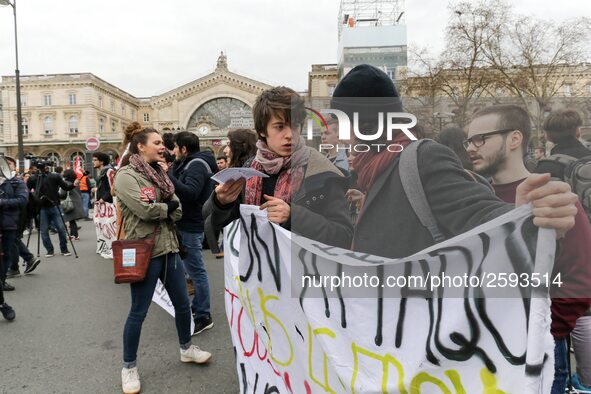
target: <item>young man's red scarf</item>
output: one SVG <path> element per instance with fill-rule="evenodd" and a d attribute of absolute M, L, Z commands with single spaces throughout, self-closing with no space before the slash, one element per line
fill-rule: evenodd
<path fill-rule="evenodd" d="M 357 183 L 358 185 L 364 193 L 368 193 L 376 179 L 400 154 L 400 152 L 391 152 L 384 148 L 382 151 L 378 152 L 371 151 L 357 154 L 354 159 L 353 166 L 358 175 Z M 405 147 L 412 142 L 404 133 L 400 133 L 388 144 L 397 144 Z"/>
<path fill-rule="evenodd" d="M 257 151 L 256 156 L 251 165 L 252 168 L 270 175 L 279 174 L 273 196 L 279 198 L 290 204 L 293 193 L 299 190 L 304 177 L 305 167 L 309 157 L 309 150 L 306 146 L 302 136 L 292 141 L 292 152 L 290 156 L 282 157 L 270 150 L 265 142 L 260 139 L 257 143 Z M 246 182 L 245 193 L 245 203 L 252 205 L 260 205 L 262 196 L 262 186 L 263 178 L 259 177 L 253 177 Z"/>

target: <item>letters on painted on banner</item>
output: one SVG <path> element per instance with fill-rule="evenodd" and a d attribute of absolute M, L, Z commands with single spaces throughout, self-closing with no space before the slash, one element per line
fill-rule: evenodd
<path fill-rule="evenodd" d="M 155 289 L 153 294 L 152 301 L 158 305 L 171 316 L 174 318 L 175 316 L 175 312 L 174 307 L 171 300 L 164 285 L 160 279 L 158 279 Z M 195 331 L 194 330 L 194 322 L 191 318 L 191 332 Z M 176 262 L 179 264 L 182 264 L 181 260 Z"/>
<path fill-rule="evenodd" d="M 113 203 L 99 202 L 95 202 L 94 207 L 94 222 L 96 230 L 97 242 L 97 246 L 96 253 L 103 257 L 103 258 L 112 259 L 112 242 L 116 240 L 117 232 L 117 226 L 116 207 Z"/>
<path fill-rule="evenodd" d="M 427 286 L 412 290 L 407 286 L 389 296 L 383 288 L 367 289 L 359 293 L 331 289 L 327 283 L 317 289 L 309 282 L 303 286 L 303 276 L 324 277 L 358 273 L 397 278 L 414 273 L 421 277 L 468 274 L 483 277 L 486 271 L 495 267 L 509 274 L 545 275 L 552 270 L 554 251 L 554 232 L 536 229 L 531 220 L 531 206 L 522 207 L 456 238 L 448 240 L 414 256 L 393 260 L 338 249 L 296 236 L 269 222 L 258 207 L 241 206 L 241 219 L 225 228 L 225 306 L 235 350 L 240 393 L 548 393 L 553 379 L 553 341 L 549 331 L 550 315 L 547 288 L 535 297 L 519 286 L 502 290 L 502 294 L 490 292 L 484 287 L 466 289 L 458 295 L 439 287 Z"/>

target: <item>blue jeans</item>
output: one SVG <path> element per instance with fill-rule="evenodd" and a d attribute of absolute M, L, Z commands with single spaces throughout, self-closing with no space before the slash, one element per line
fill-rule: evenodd
<path fill-rule="evenodd" d="M 555 339 L 555 347 L 554 351 L 555 357 L 555 369 L 554 380 L 552 385 L 551 394 L 564 394 L 566 389 L 568 374 L 569 373 L 568 366 L 568 359 L 567 361 L 568 354 L 567 343 L 566 339 Z"/>
<path fill-rule="evenodd" d="M 90 193 L 88 193 L 82 192 L 81 194 L 83 207 L 85 216 L 85 218 L 88 218 L 89 213 Z"/>
<path fill-rule="evenodd" d="M 48 253 L 54 253 L 54 248 L 49 233 L 49 226 L 52 225 L 57 229 L 59 237 L 60 252 L 67 252 L 67 238 L 65 229 L 62 220 L 60 210 L 55 206 L 47 208 L 45 207 L 40 209 L 40 226 L 42 242 Z"/>
<path fill-rule="evenodd" d="M 6 274 L 11 265 L 13 249 L 17 234 L 17 230 L 0 230 L 2 239 L 2 249 L 4 256 L 0 257 L 2 262 L 0 273 L 0 278 L 3 282 L 6 278 Z"/>
<path fill-rule="evenodd" d="M 130 311 L 125 324 L 123 336 L 123 355 L 124 367 L 131 368 L 135 366 L 142 325 L 148 311 L 157 282 L 158 278 L 163 282 L 175 310 L 175 320 L 178 337 L 181 348 L 187 348 L 191 342 L 191 314 L 185 279 L 185 272 L 180 259 L 175 252 L 154 258 L 150 262 L 144 281 L 130 284 L 132 301 Z"/>
<path fill-rule="evenodd" d="M 206 271 L 202 253 L 203 233 L 192 233 L 178 230 L 183 245 L 187 255 L 183 262 L 187 272 L 194 285 L 195 293 L 192 303 L 192 308 L 196 318 L 207 317 L 210 313 L 210 295 L 207 270 Z"/>

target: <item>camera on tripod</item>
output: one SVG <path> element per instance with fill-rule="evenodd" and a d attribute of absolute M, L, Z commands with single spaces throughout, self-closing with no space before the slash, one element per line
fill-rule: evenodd
<path fill-rule="evenodd" d="M 30 167 L 35 167 L 40 170 L 42 170 L 48 167 L 52 167 L 55 166 L 55 163 L 52 159 L 48 157 L 34 156 L 28 155 L 30 156 L 25 156 L 25 159 L 30 160 Z"/>

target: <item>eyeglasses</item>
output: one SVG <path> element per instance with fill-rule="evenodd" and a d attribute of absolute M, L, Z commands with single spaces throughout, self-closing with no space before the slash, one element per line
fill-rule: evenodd
<path fill-rule="evenodd" d="M 467 139 L 462 142 L 463 147 L 467 150 L 471 143 L 474 147 L 478 148 L 484 145 L 487 137 L 498 134 L 502 134 L 516 130 L 513 128 L 510 129 L 503 129 L 475 135 Z"/>

